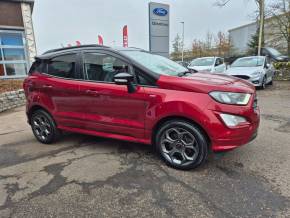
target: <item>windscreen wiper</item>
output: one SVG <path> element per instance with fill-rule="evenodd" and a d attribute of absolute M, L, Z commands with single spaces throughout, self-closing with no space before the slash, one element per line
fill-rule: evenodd
<path fill-rule="evenodd" d="M 191 74 L 194 72 L 190 71 L 186 71 L 178 73 L 178 76 L 181 77 L 188 75 L 186 74 Z"/>

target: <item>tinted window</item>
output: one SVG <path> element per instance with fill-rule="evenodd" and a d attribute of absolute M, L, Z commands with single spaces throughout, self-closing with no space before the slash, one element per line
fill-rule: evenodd
<path fill-rule="evenodd" d="M 44 69 L 44 64 L 40 61 L 35 61 L 32 65 L 30 69 L 29 74 L 31 74 L 35 72 L 38 72 L 42 73 Z"/>
<path fill-rule="evenodd" d="M 98 53 L 86 53 L 84 56 L 84 69 L 87 76 L 88 80 L 100 81 L 109 82 L 113 82 L 113 79 L 116 74 L 123 72 L 128 72 L 129 74 L 129 65 L 123 61 L 110 55 Z"/>
<path fill-rule="evenodd" d="M 10 49 L 7 48 L 3 49 L 4 59 L 6 61 L 23 60 L 25 60 L 25 54 L 23 49 L 9 48 Z"/>
<path fill-rule="evenodd" d="M 143 85 L 154 86 L 155 84 L 155 82 L 147 76 L 146 75 L 144 72 L 136 68 L 134 70 L 137 76 L 138 84 Z"/>
<path fill-rule="evenodd" d="M 16 63 L 10 63 L 12 64 L 8 64 L 4 65 L 6 66 L 6 72 L 8 76 L 23 75 L 27 74 L 26 73 L 26 64 Z"/>
<path fill-rule="evenodd" d="M 68 78 L 78 78 L 78 76 L 76 76 L 76 55 L 74 54 L 71 54 L 67 55 L 59 56 L 50 60 L 48 64 L 48 69 L 47 67 L 48 74 L 59 77 Z"/>
<path fill-rule="evenodd" d="M 23 41 L 22 34 L 20 33 L 0 33 L 1 42 L 0 44 L 4 45 L 21 46 L 23 45 Z"/>
<path fill-rule="evenodd" d="M 216 60 L 216 66 L 218 66 L 222 64 L 223 64 L 223 63 L 222 59 L 218 58 Z"/>
<path fill-rule="evenodd" d="M 23 33 L 22 31 L 13 31 L 0 30 L 0 63 L 1 61 L 0 68 L 0 77 L 24 77 L 27 73 L 27 56 L 25 51 L 26 47 L 23 42 L 24 42 Z"/>

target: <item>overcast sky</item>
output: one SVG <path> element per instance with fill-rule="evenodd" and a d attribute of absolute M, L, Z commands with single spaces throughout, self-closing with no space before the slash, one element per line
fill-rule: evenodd
<path fill-rule="evenodd" d="M 103 35 L 104 40 L 104 44 L 112 46 L 114 40 L 116 45 L 121 45 L 122 41 L 122 27 L 127 23 L 129 34 L 129 46 L 143 48 L 148 50 L 149 45 L 148 40 L 148 4 L 151 0 L 36 0 L 33 13 L 34 26 L 38 53 L 41 53 L 46 50 L 59 47 L 62 44 L 67 45 L 68 43 L 75 44 L 75 40 L 80 40 L 82 44 L 93 43 L 97 43 L 97 34 Z M 203 39 L 208 31 L 215 32 L 221 30 L 225 32 L 232 28 L 251 22 L 253 18 L 252 14 L 256 10 L 256 6 L 253 0 L 234 0 L 225 7 L 221 8 L 214 6 L 215 0 L 156 0 L 155 2 L 165 3 L 170 5 L 170 41 L 172 41 L 178 32 L 180 35 L 182 31 L 181 21 L 185 21 L 185 46 L 189 48 L 193 39 Z"/>

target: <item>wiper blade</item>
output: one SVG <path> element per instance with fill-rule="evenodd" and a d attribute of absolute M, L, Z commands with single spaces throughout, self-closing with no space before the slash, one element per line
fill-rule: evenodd
<path fill-rule="evenodd" d="M 190 71 L 186 71 L 178 73 L 178 76 L 181 77 L 188 75 L 186 74 L 191 74 L 194 72 Z"/>

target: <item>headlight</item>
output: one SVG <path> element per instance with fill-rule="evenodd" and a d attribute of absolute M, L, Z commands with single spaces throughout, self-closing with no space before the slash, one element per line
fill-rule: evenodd
<path fill-rule="evenodd" d="M 251 95 L 252 94 L 242 93 L 226 92 L 216 91 L 212 91 L 214 92 L 210 92 L 209 94 L 212 98 L 221 103 L 227 104 L 240 105 L 247 105 L 250 99 Z"/>
<path fill-rule="evenodd" d="M 228 114 L 220 114 L 220 116 L 224 122 L 228 127 L 234 127 L 239 125 L 239 124 L 247 122 L 247 121 L 244 117 Z"/>

